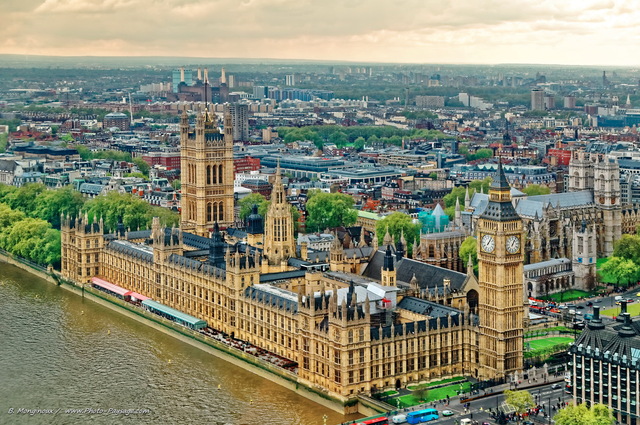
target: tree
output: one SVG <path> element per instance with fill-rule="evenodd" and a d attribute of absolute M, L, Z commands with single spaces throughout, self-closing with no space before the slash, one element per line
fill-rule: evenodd
<path fill-rule="evenodd" d="M 11 227 L 15 223 L 24 219 L 26 215 L 20 211 L 15 210 L 11 209 L 8 205 L 0 203 L 0 233 L 5 229 Z"/>
<path fill-rule="evenodd" d="M 590 407 L 583 403 L 576 405 L 570 404 L 564 408 L 560 409 L 554 418 L 556 425 L 613 425 L 615 422 L 611 409 L 605 405 L 599 404 L 595 404 Z"/>
<path fill-rule="evenodd" d="M 521 414 L 525 413 L 529 409 L 535 406 L 535 404 L 532 394 L 525 390 L 505 390 L 504 393 L 506 403 L 514 408 L 516 413 Z"/>
<path fill-rule="evenodd" d="M 157 216 L 161 217 L 161 223 L 165 226 L 175 226 L 179 221 L 179 217 L 177 213 L 161 207 L 153 207 L 143 200 L 129 194 L 123 194 L 114 192 L 110 192 L 105 195 L 101 195 L 87 202 L 83 208 L 88 214 L 91 219 L 96 220 L 103 219 L 105 228 L 108 232 L 115 229 L 118 223 L 123 223 L 125 227 L 130 229 L 149 228 L 153 217 Z"/>
<path fill-rule="evenodd" d="M 415 241 L 418 241 L 421 227 L 419 223 L 414 223 L 412 218 L 410 216 L 400 212 L 395 212 L 378 221 L 376 225 L 376 232 L 378 239 L 378 243 L 382 246 L 387 229 L 396 242 L 400 239 L 403 233 L 409 247 L 405 247 L 405 248 L 410 256 L 412 253 L 412 246 Z"/>
<path fill-rule="evenodd" d="M 354 141 L 354 149 L 358 150 L 362 150 L 364 148 L 366 141 L 364 138 L 365 137 L 359 136 L 361 137 L 357 137 Z"/>
<path fill-rule="evenodd" d="M 636 235 L 624 234 L 618 241 L 614 242 L 614 251 L 613 256 L 614 256 L 630 260 L 637 264 L 640 264 L 640 236 Z"/>
<path fill-rule="evenodd" d="M 601 266 L 601 273 L 608 274 L 613 277 L 618 285 L 622 282 L 629 284 L 634 279 L 638 276 L 640 269 L 633 261 L 619 257 L 613 256 L 608 259 L 608 261 Z"/>
<path fill-rule="evenodd" d="M 3 229 L 0 233 L 0 247 L 16 255 L 35 262 L 42 265 L 58 265 L 60 261 L 61 251 L 60 232 L 51 228 L 51 224 L 43 220 L 28 217 L 14 223 L 10 226 Z"/>
<path fill-rule="evenodd" d="M 21 187 L 7 194 L 4 200 L 12 209 L 21 211 L 28 215 L 32 215 L 36 207 L 36 202 L 39 195 L 47 189 L 42 183 L 32 183 Z"/>
<path fill-rule="evenodd" d="M 359 213 L 353 208 L 354 202 L 353 197 L 347 194 L 337 193 L 311 192 L 306 205 L 307 216 L 306 225 L 307 230 L 311 232 L 322 231 L 327 228 L 333 228 L 343 226 L 347 227 L 353 225 L 356 221 Z"/>
<path fill-rule="evenodd" d="M 176 179 L 171 182 L 171 186 L 176 190 L 180 190 L 181 188 L 181 181 L 180 179 Z"/>
<path fill-rule="evenodd" d="M 66 215 L 75 216 L 79 213 L 83 206 L 85 201 L 81 194 L 70 186 L 67 186 L 62 188 L 54 190 L 45 190 L 38 195 L 35 201 L 35 207 L 31 215 L 51 223 L 54 228 L 60 229 L 60 214 Z"/>
<path fill-rule="evenodd" d="M 475 191 L 473 192 L 477 192 L 488 193 L 493 180 L 492 177 L 486 177 L 485 179 L 481 180 L 475 180 L 470 182 L 469 184 L 470 192 Z"/>
<path fill-rule="evenodd" d="M 252 193 L 242 198 L 238 203 L 239 209 L 239 216 L 240 220 L 244 221 L 251 213 L 253 205 L 258 205 L 259 209 L 264 209 L 266 212 L 266 205 L 268 202 L 264 196 L 258 193 Z"/>
<path fill-rule="evenodd" d="M 477 273 L 478 271 L 477 244 L 477 240 L 472 236 L 468 236 L 463 242 L 460 246 L 459 255 L 463 262 L 467 262 L 470 256 L 473 264 L 474 272 Z"/>
<path fill-rule="evenodd" d="M 438 179 L 438 175 L 437 172 L 433 172 L 429 174 L 428 177 L 432 179 L 432 180 L 436 180 Z"/>
<path fill-rule="evenodd" d="M 136 157 L 137 158 L 133 158 L 133 162 L 143 175 L 148 178 L 149 174 L 150 167 L 142 158 Z"/>
<path fill-rule="evenodd" d="M 521 191 L 529 196 L 544 195 L 545 195 L 550 193 L 550 189 L 548 187 L 536 184 L 532 184 L 521 190 Z"/>

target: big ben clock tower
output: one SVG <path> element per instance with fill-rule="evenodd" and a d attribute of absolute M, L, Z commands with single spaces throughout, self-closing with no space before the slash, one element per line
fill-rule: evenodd
<path fill-rule="evenodd" d="M 480 353 L 479 378 L 486 379 L 502 378 L 515 371 L 521 371 L 523 367 L 523 341 L 524 321 L 523 286 L 523 223 L 511 202 L 510 187 L 505 176 L 500 161 L 496 176 L 490 188 L 488 204 L 478 221 L 478 237 L 479 287 Z"/>

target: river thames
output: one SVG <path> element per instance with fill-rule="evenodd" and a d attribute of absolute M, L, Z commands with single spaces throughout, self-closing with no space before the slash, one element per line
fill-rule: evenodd
<path fill-rule="evenodd" d="M 327 424 L 336 424 L 350 419 L 264 379 L 100 305 L 55 286 L 13 266 L 0 262 L 0 424 L 112 424 L 116 423 L 169 424 L 276 424 L 323 425 L 323 415 L 328 415 Z M 23 413 L 37 408 L 40 412 Z"/>

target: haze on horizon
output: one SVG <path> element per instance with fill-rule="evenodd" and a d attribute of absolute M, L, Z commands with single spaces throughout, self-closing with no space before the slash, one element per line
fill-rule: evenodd
<path fill-rule="evenodd" d="M 634 55 L 640 48 L 640 11 L 632 2 L 618 0 L 342 0 L 0 0 L 0 11 L 4 25 L 0 27 L 0 54 L 68 56 L 146 56 L 297 59 L 378 62 L 486 64 L 516 63 L 618 66 L 634 66 L 640 62 Z"/>

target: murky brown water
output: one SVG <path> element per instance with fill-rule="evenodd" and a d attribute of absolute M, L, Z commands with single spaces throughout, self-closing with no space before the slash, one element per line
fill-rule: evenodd
<path fill-rule="evenodd" d="M 165 424 L 323 424 L 322 415 L 328 415 L 327 424 L 337 424 L 349 419 L 271 382 L 106 308 L 61 289 L 17 268 L 0 262 L 0 424 L 72 424 L 85 423 L 108 424 L 120 423 Z M 146 409 L 150 413 L 108 413 L 108 409 Z M 32 415 L 16 412 L 20 409 L 50 409 L 57 413 L 37 413 Z M 80 409 L 82 412 L 66 412 L 67 409 Z"/>

